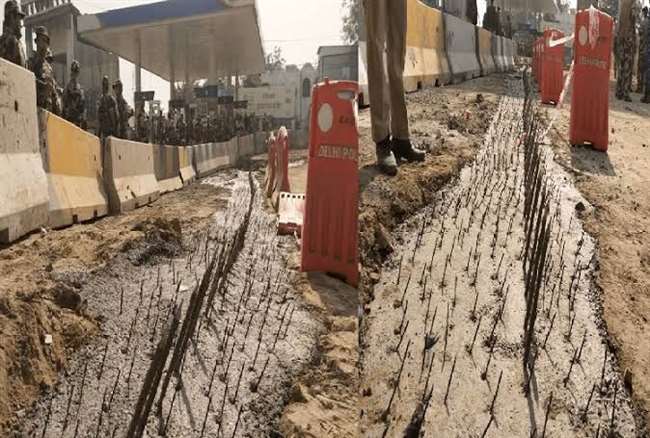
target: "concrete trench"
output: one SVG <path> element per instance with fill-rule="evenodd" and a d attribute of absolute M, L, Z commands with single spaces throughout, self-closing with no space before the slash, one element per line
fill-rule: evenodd
<path fill-rule="evenodd" d="M 554 188 L 551 203 L 552 231 L 547 273 L 542 282 L 535 332 L 536 358 L 533 376 L 525 379 L 522 344 L 525 308 L 522 250 L 525 240 L 522 214 L 524 198 L 524 159 L 521 144 L 524 97 L 521 79 L 510 79 L 474 164 L 463 169 L 457 181 L 441 192 L 434 203 L 400 228 L 397 239 L 402 241 L 386 264 L 362 325 L 361 354 L 361 437 L 406 436 L 481 437 L 639 436 L 631 401 L 614 358 L 608 350 L 598 293 L 593 286 L 595 241 L 585 233 L 575 211 L 578 203 L 590 208 L 545 147 L 542 152 L 549 187 Z M 530 391 L 523 391 L 528 380 Z"/>
<path fill-rule="evenodd" d="M 166 322 L 170 320 L 174 303 L 179 306 L 182 323 L 193 290 L 201 280 L 211 255 L 231 239 L 243 220 L 250 205 L 250 217 L 241 249 L 232 268 L 226 272 L 225 293 L 216 293 L 209 318 L 205 316 L 208 305 L 204 303 L 195 336 L 191 338 L 182 367 L 181 380 L 172 375 L 159 415 L 156 409 L 162 393 L 159 386 L 144 436 L 198 437 L 274 436 L 293 379 L 310 360 L 322 324 L 311 316 L 291 286 L 293 274 L 285 265 L 274 218 L 264 210 L 263 197 L 256 184 L 244 171 L 222 172 L 201 182 L 228 187 L 232 190 L 226 211 L 216 214 L 207 234 L 196 236 L 187 245 L 189 250 L 168 258 L 159 256 L 139 265 L 125 259 L 113 262 L 100 274 L 85 279 L 81 295 L 87 302 L 88 310 L 101 318 L 101 336 L 77 352 L 51 393 L 45 394 L 22 420 L 22 427 L 16 436 L 59 437 L 126 437 L 143 382 Z M 257 187 L 256 195 L 250 188 Z"/>

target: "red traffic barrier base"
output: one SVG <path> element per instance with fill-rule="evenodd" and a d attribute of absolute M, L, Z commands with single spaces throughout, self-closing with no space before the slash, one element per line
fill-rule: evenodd
<path fill-rule="evenodd" d="M 349 81 L 330 81 L 326 79 L 324 83 L 314 85 L 310 121 L 310 138 L 305 211 L 302 235 L 301 264 L 302 271 L 319 271 L 340 276 L 348 283 L 356 287 L 359 281 L 358 256 L 358 210 L 359 188 L 358 163 L 358 135 L 355 110 L 358 83 Z"/>
<path fill-rule="evenodd" d="M 574 72 L 571 105 L 570 128 L 569 140 L 572 145 L 591 143 L 595 149 L 606 152 L 608 147 L 609 121 L 609 77 L 611 65 L 613 22 L 612 17 L 592 7 L 586 10 L 579 11 L 576 16 L 574 47 Z"/>
<path fill-rule="evenodd" d="M 288 177 L 289 145 L 288 132 L 284 126 L 279 129 L 275 139 L 275 144 L 274 148 L 275 154 L 275 171 L 273 189 L 271 197 L 272 203 L 275 209 L 277 210 L 279 205 L 280 193 L 283 192 L 290 192 L 290 186 Z"/>
<path fill-rule="evenodd" d="M 281 192 L 280 195 L 278 210 L 278 234 L 282 235 L 295 233 L 299 236 L 301 236 L 304 215 L 305 207 L 305 194 L 300 194 Z"/>
<path fill-rule="evenodd" d="M 565 37 L 561 31 L 553 29 L 548 29 L 544 31 L 543 43 L 543 51 L 541 59 L 541 71 L 540 90 L 542 103 L 551 104 L 558 104 L 564 83 L 563 71 L 564 59 L 564 44 L 551 47 L 549 42 Z"/>

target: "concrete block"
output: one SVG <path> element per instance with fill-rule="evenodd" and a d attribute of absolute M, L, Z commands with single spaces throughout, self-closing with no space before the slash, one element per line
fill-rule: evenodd
<path fill-rule="evenodd" d="M 48 213 L 48 185 L 39 150 L 39 145 L 35 79 L 33 73 L 0 58 L 0 243 L 11 242 L 47 223 Z"/>

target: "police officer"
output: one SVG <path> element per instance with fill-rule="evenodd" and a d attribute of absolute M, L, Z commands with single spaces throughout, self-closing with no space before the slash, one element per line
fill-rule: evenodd
<path fill-rule="evenodd" d="M 85 130 L 85 100 L 84 91 L 78 81 L 78 77 L 80 72 L 80 67 L 78 61 L 74 60 L 71 66 L 70 80 L 67 85 L 63 93 L 63 117 L 67 120 Z"/>
<path fill-rule="evenodd" d="M 409 124 L 404 92 L 403 77 L 405 63 L 407 12 L 406 0 L 364 0 L 364 7 L 367 36 L 368 79 L 369 92 L 372 97 L 371 119 L 372 137 L 376 145 L 377 166 L 382 173 L 393 176 L 397 174 L 397 161 L 403 158 L 410 162 L 425 160 L 425 153 L 413 147 L 410 141 Z"/>
<path fill-rule="evenodd" d="M 4 19 L 2 33 L 0 37 L 0 58 L 3 58 L 22 67 L 26 67 L 25 55 L 20 40 L 22 36 L 21 29 L 21 20 L 24 18 L 25 14 L 21 12 L 15 0 L 8 0 L 4 6 Z"/>
<path fill-rule="evenodd" d="M 620 3 L 620 8 L 619 25 L 617 38 L 619 55 L 619 61 L 616 88 L 616 98 L 624 101 L 631 102 L 630 94 L 633 71 L 634 48 L 636 40 L 636 21 L 637 15 L 635 12 L 636 0 L 622 0 Z"/>
<path fill-rule="evenodd" d="M 648 6 L 643 7 L 641 17 L 639 29 L 639 44 L 638 57 L 637 80 L 637 87 L 636 92 L 643 93 L 644 89 L 644 77 L 648 60 L 646 54 L 648 42 L 646 34 L 646 28 L 647 28 L 649 19 L 648 14 Z"/>
<path fill-rule="evenodd" d="M 98 115 L 99 129 L 98 136 L 102 137 L 115 136 L 118 130 L 118 120 L 117 103 L 114 97 L 109 92 L 109 80 L 107 76 L 104 76 L 102 80 L 102 95 L 99 100 L 98 109 Z"/>
<path fill-rule="evenodd" d="M 50 38 L 47 30 L 44 26 L 40 26 L 35 29 L 36 36 L 35 40 L 36 46 L 36 51 L 28 61 L 28 67 L 34 74 L 36 79 L 37 101 L 38 106 L 57 115 L 61 114 L 56 81 L 54 75 L 54 70 L 48 55 L 52 53 L 49 50 Z"/>
<path fill-rule="evenodd" d="M 127 130 L 128 132 L 128 119 L 132 114 L 132 110 L 126 101 L 123 96 L 123 83 L 118 78 L 113 85 L 113 90 L 117 107 L 117 129 L 116 136 L 120 138 L 127 139 L 128 137 Z"/>

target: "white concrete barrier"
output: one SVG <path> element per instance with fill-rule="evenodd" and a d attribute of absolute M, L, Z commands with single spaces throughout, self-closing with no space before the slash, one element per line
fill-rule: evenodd
<path fill-rule="evenodd" d="M 496 67 L 493 55 L 492 54 L 492 40 L 496 37 L 487 30 L 482 28 L 476 27 L 477 49 L 477 55 L 479 59 L 481 68 L 481 74 L 484 76 L 490 75 L 496 71 Z"/>
<path fill-rule="evenodd" d="M 165 193 L 183 188 L 183 183 L 180 176 L 179 146 L 157 145 L 152 145 L 154 156 L 154 167 L 156 179 L 158 181 L 160 193 Z"/>
<path fill-rule="evenodd" d="M 48 216 L 48 186 L 39 151 L 39 145 L 35 81 L 34 76 L 31 72 L 0 58 L 0 243 L 8 243 L 46 224 Z"/>
<path fill-rule="evenodd" d="M 153 202 L 159 197 L 159 186 L 155 176 L 153 145 L 109 137 L 104 143 L 104 173 L 105 187 L 109 200 L 110 212 L 115 213 L 126 212 Z"/>
<path fill-rule="evenodd" d="M 47 175 L 49 194 L 49 213 L 48 226 L 56 228 L 105 216 L 108 212 L 108 200 L 104 188 L 101 149 L 100 139 L 63 119 L 39 108 L 39 116 L 41 151 L 44 169 Z"/>
<path fill-rule="evenodd" d="M 268 152 L 267 151 L 267 146 L 266 142 L 268 135 L 268 133 L 264 132 L 257 132 L 255 135 L 255 153 L 256 155 L 264 153 Z"/>
<path fill-rule="evenodd" d="M 476 37 L 476 30 L 474 25 L 449 14 L 443 14 L 445 26 L 445 49 L 449 59 L 451 74 L 454 82 L 460 82 L 480 76 L 480 64 L 477 56 Z"/>
<path fill-rule="evenodd" d="M 189 146 L 187 147 L 179 147 L 179 157 L 180 175 L 183 185 L 187 185 L 196 179 L 196 173 L 193 164 L 194 146 Z"/>
<path fill-rule="evenodd" d="M 238 157 L 243 156 L 251 156 L 255 154 L 255 139 L 253 133 L 248 135 L 238 137 L 238 154 L 237 152 Z"/>
<path fill-rule="evenodd" d="M 194 146 L 194 165 L 198 176 L 203 177 L 211 174 L 217 171 L 234 165 L 231 161 L 231 150 L 236 148 L 236 139 L 234 139 L 234 147 L 231 146 L 231 142 L 210 143 Z"/>

